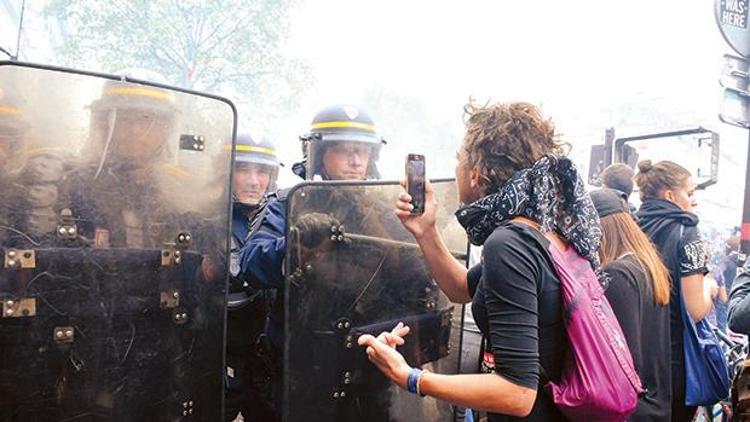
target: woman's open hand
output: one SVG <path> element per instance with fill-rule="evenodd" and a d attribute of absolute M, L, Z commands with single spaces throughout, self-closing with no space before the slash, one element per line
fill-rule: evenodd
<path fill-rule="evenodd" d="M 396 350 L 396 346 L 403 345 L 404 341 L 403 337 L 409 333 L 409 327 L 400 322 L 394 329 L 389 332 L 383 332 L 377 338 L 371 335 L 366 334 L 359 337 L 358 342 L 360 346 L 366 347 L 366 352 L 370 360 L 384 375 L 405 389 L 411 368 L 406 362 L 402 355 Z"/>

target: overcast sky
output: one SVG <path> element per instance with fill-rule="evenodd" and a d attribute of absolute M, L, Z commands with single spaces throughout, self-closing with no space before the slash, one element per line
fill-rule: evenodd
<path fill-rule="evenodd" d="M 590 144 L 602 141 L 605 127 L 614 126 L 619 137 L 664 130 L 673 130 L 702 125 L 722 132 L 722 148 L 735 162 L 721 163 L 722 184 L 707 191 L 707 200 L 731 207 L 719 219 L 729 224 L 739 221 L 747 135 L 743 130 L 731 128 L 717 119 L 720 89 L 717 82 L 724 53 L 730 53 L 716 26 L 712 1 L 645 0 L 613 1 L 467 1 L 455 2 L 382 0 L 376 1 L 345 0 L 311 1 L 305 2 L 293 16 L 288 53 L 308 59 L 315 70 L 317 82 L 303 101 L 302 113 L 287 127 L 306 127 L 315 110 L 330 102 L 358 102 L 366 88 L 376 86 L 423 100 L 430 112 L 461 125 L 461 106 L 470 95 L 480 99 L 525 100 L 539 104 L 557 123 L 565 138 L 574 144 L 573 157 L 583 165 L 587 164 Z M 436 171 L 450 174 L 451 166 L 442 166 Z M 296 153 L 297 146 L 281 145 Z M 389 159 L 402 160 L 398 155 Z"/>
<path fill-rule="evenodd" d="M 285 162 L 290 163 L 300 158 L 298 135 L 306 129 L 316 109 L 334 102 L 363 103 L 365 90 L 376 88 L 394 93 L 421 107 L 435 121 L 448 122 L 452 130 L 424 151 L 431 177 L 452 175 L 453 155 L 461 133 L 461 108 L 467 98 L 528 101 L 538 104 L 554 119 L 564 139 L 573 144 L 572 158 L 586 171 L 590 145 L 602 141 L 605 128 L 614 127 L 619 137 L 702 125 L 721 132 L 723 149 L 719 184 L 700 194 L 702 219 L 726 225 L 738 224 L 740 217 L 748 132 L 718 122 L 720 88 L 717 82 L 723 54 L 731 52 L 715 26 L 712 0 L 557 1 L 553 0 L 452 1 L 394 0 L 302 0 L 290 23 L 291 34 L 284 53 L 310 61 L 316 81 L 302 97 L 299 112 L 275 122 L 269 133 L 278 143 Z M 405 151 L 409 151 L 414 141 L 397 128 L 378 125 L 389 141 L 381 159 L 386 178 L 399 178 Z M 29 19 L 26 44 L 29 60 L 45 62 L 45 25 Z M 0 19 L 0 37 L 5 45 L 13 42 L 6 19 Z M 39 13 L 45 1 L 28 2 L 27 11 Z M 688 151 L 675 151 L 675 161 L 691 159 Z M 295 181 L 286 168 L 283 173 L 286 184 Z M 0 5 L 15 4 L 21 0 L 0 0 Z"/>

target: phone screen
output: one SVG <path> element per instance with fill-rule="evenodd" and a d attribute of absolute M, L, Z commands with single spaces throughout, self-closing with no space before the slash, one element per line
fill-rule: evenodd
<path fill-rule="evenodd" d="M 410 154 L 407 158 L 407 192 L 412 198 L 412 204 L 414 207 L 411 214 L 421 214 L 424 212 L 425 194 L 425 165 L 424 156 L 414 154 Z"/>

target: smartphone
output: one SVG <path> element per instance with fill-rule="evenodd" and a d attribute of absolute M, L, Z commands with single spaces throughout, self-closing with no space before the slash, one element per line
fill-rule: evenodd
<path fill-rule="evenodd" d="M 413 205 L 412 214 L 420 214 L 424 213 L 425 201 L 425 156 L 418 154 L 408 154 L 406 160 L 406 186 L 407 192 L 412 198 L 411 204 Z"/>

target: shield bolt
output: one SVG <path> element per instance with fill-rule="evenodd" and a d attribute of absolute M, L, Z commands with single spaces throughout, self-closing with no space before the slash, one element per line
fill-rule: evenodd
<path fill-rule="evenodd" d="M 336 226 L 332 226 L 331 228 L 331 232 L 334 233 L 338 232 L 337 231 L 337 227 Z"/>
<path fill-rule="evenodd" d="M 179 292 L 175 291 L 174 293 L 173 291 L 173 297 L 176 299 L 180 298 L 179 297 Z"/>
<path fill-rule="evenodd" d="M 344 321 L 344 328 L 348 328 L 346 329 L 350 328 L 350 324 L 347 320 L 345 323 Z"/>
<path fill-rule="evenodd" d="M 12 259 L 16 257 L 16 251 L 12 250 L 8 252 L 8 257 Z"/>
<path fill-rule="evenodd" d="M 67 229 L 67 231 L 68 235 L 72 236 L 76 234 L 76 229 L 72 227 L 71 227 Z"/>
<path fill-rule="evenodd" d="M 179 257 L 175 257 L 174 262 L 175 264 L 179 264 L 181 262 L 181 258 Z"/>
<path fill-rule="evenodd" d="M 195 403 L 191 400 L 188 402 L 190 407 L 192 407 L 194 404 Z"/>
<path fill-rule="evenodd" d="M 6 303 L 7 306 L 10 307 L 14 305 L 14 302 L 12 300 L 8 300 Z"/>
<path fill-rule="evenodd" d="M 73 331 L 69 329 L 67 331 L 66 329 L 64 333 L 65 337 L 69 337 L 68 338 L 73 336 Z"/>
<path fill-rule="evenodd" d="M 343 390 L 340 394 L 340 397 L 343 398 L 347 395 L 346 394 Z"/>
<path fill-rule="evenodd" d="M 183 402 L 182 404 L 184 408 L 188 408 L 188 402 Z"/>
<path fill-rule="evenodd" d="M 337 399 L 341 396 L 340 395 L 338 392 L 335 392 L 333 395 L 334 398 Z"/>
<path fill-rule="evenodd" d="M 185 241 L 189 241 L 188 242 L 191 240 L 191 236 L 188 234 L 186 234 L 185 237 Z"/>
<path fill-rule="evenodd" d="M 7 314 L 5 315 L 11 316 L 9 315 L 13 315 L 14 312 L 13 309 L 7 309 L 5 313 Z"/>
<path fill-rule="evenodd" d="M 188 411 L 186 410 L 185 409 L 182 413 L 183 416 L 188 416 Z"/>
<path fill-rule="evenodd" d="M 339 322 L 337 325 L 338 330 L 339 329 L 343 329 L 344 327 L 344 326 L 343 322 Z"/>
<path fill-rule="evenodd" d="M 64 332 L 62 331 L 56 331 L 55 333 L 55 337 L 59 339 L 62 339 L 64 336 Z"/>
<path fill-rule="evenodd" d="M 353 343 L 351 342 L 347 342 L 346 344 L 346 348 L 351 349 L 353 347 Z"/>
<path fill-rule="evenodd" d="M 60 227 L 58 230 L 58 232 L 59 234 L 64 236 L 66 233 L 66 229 L 64 227 Z"/>
<path fill-rule="evenodd" d="M 8 267 L 13 268 L 15 268 L 17 263 L 16 261 L 11 259 L 11 260 L 8 261 Z"/>
<path fill-rule="evenodd" d="M 310 271 L 312 270 L 312 266 L 310 264 L 306 264 L 305 269 L 305 270 L 309 272 Z"/>
<path fill-rule="evenodd" d="M 174 254 L 175 257 L 179 257 L 181 256 L 181 252 L 179 251 L 175 251 Z"/>
<path fill-rule="evenodd" d="M 330 236 L 330 238 L 332 241 L 336 241 L 337 240 L 337 236 L 334 234 Z"/>
<path fill-rule="evenodd" d="M 191 415 L 193 414 L 193 410 L 191 407 L 188 411 L 188 414 Z"/>
<path fill-rule="evenodd" d="M 181 233 L 178 237 L 178 241 L 180 242 L 184 242 L 185 240 L 185 236 L 182 234 Z"/>

